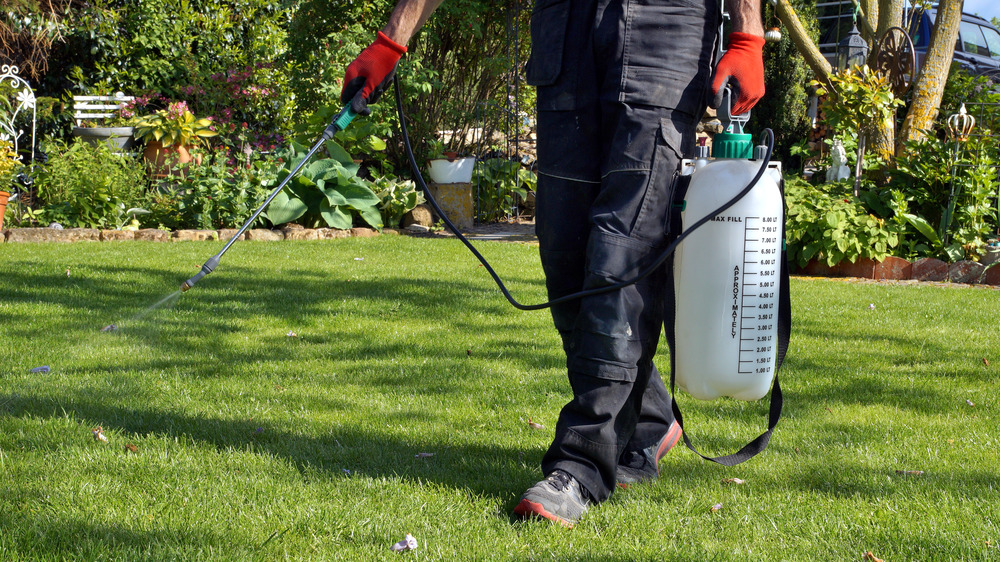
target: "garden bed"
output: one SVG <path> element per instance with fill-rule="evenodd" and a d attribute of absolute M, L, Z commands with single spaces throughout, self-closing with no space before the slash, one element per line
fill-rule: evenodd
<path fill-rule="evenodd" d="M 238 229 L 168 231 L 156 229 L 141 229 L 133 231 L 78 228 L 64 229 L 40 228 L 19 228 L 0 231 L 0 242 L 17 243 L 56 242 L 98 242 L 135 240 L 160 242 L 179 241 L 227 240 L 237 233 Z M 367 228 L 354 228 L 347 230 L 324 228 L 315 229 L 297 228 L 285 228 L 280 230 L 258 229 L 247 230 L 239 239 L 262 241 L 297 240 L 315 240 L 379 236 L 379 231 Z M 382 234 L 399 234 L 395 229 L 383 229 Z"/>

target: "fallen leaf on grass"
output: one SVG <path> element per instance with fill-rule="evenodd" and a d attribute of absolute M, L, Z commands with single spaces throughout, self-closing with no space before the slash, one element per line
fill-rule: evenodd
<path fill-rule="evenodd" d="M 919 476 L 924 474 L 924 471 L 920 470 L 896 470 L 896 473 L 901 475 L 908 476 Z"/>
<path fill-rule="evenodd" d="M 92 429 L 92 434 L 94 439 L 98 441 L 104 442 L 108 442 L 107 437 L 103 433 L 103 428 L 100 426 Z"/>
<path fill-rule="evenodd" d="M 866 551 L 864 555 L 865 559 L 869 560 L 871 562 L 884 562 L 883 560 L 878 558 L 870 551 Z"/>
<path fill-rule="evenodd" d="M 987 358 L 983 358 L 983 362 L 985 366 L 989 366 L 990 364 L 989 360 Z"/>
<path fill-rule="evenodd" d="M 528 418 L 528 424 L 529 428 L 534 429 L 532 430 L 544 429 L 545 426 L 543 424 L 535 422 L 530 418 Z"/>
<path fill-rule="evenodd" d="M 722 507 L 723 507 L 721 503 L 718 503 L 711 507 L 710 512 L 710 513 L 714 513 L 722 509 Z"/>
<path fill-rule="evenodd" d="M 745 483 L 745 481 L 739 478 L 726 478 L 721 481 L 724 484 L 734 484 L 741 485 Z"/>
<path fill-rule="evenodd" d="M 423 452 L 415 454 L 415 458 L 428 458 L 432 457 L 436 454 L 434 453 Z"/>
<path fill-rule="evenodd" d="M 467 349 L 467 355 L 470 356 L 471 356 L 473 352 L 472 351 L 471 349 Z"/>
<path fill-rule="evenodd" d="M 50 367 L 46 365 L 34 368 L 29 371 L 32 373 L 46 373 L 50 372 Z"/>
<path fill-rule="evenodd" d="M 411 534 L 407 533 L 404 539 L 394 544 L 391 548 L 392 551 L 399 552 L 403 552 L 409 550 L 415 550 L 418 546 L 418 542 Z"/>
<path fill-rule="evenodd" d="M 126 450 L 132 453 L 137 453 L 138 451 L 138 447 L 132 443 L 128 443 L 126 446 Z"/>

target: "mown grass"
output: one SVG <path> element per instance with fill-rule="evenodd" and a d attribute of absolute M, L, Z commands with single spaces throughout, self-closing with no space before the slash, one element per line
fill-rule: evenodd
<path fill-rule="evenodd" d="M 803 279 L 793 280 L 794 332 L 782 378 L 786 413 L 767 452 L 735 469 L 712 465 L 680 447 L 662 461 L 662 481 L 617 493 L 570 531 L 546 523 L 513 521 L 509 514 L 523 490 L 541 477 L 538 466 L 568 393 L 558 341 L 546 312 L 520 313 L 505 303 L 482 269 L 452 240 L 385 237 L 324 242 L 238 243 L 214 273 L 184 295 L 150 311 L 220 247 L 213 243 L 153 244 L 0 245 L 0 560 L 153 560 L 400 559 L 388 547 L 412 532 L 421 547 L 403 555 L 414 559 L 765 560 L 857 560 L 867 551 L 884 560 L 983 560 L 1000 558 L 997 376 L 1000 309 L 998 291 Z M 712 454 L 729 453 L 764 429 L 767 403 L 698 402 L 681 395 L 686 424 L 697 444 Z M 484 249 L 523 301 L 539 302 L 545 293 L 535 247 L 490 243 Z M 90 429 L 102 425 L 108 443 L 94 440 Z M 528 417 L 546 427 L 530 430 Z M 724 485 L 733 476 L 746 484 Z M 50 373 L 30 373 L 45 364 Z"/>

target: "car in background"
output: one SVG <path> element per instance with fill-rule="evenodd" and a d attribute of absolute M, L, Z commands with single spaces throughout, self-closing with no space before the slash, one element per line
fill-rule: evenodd
<path fill-rule="evenodd" d="M 976 75 L 988 73 L 1000 69 L 1000 31 L 989 21 L 977 16 L 963 13 L 953 57 L 953 61 L 959 64 L 971 74 Z M 913 43 L 919 69 L 926 54 L 937 11 L 936 9 L 923 9 L 917 8 L 910 19 L 909 33 Z"/>
<path fill-rule="evenodd" d="M 953 59 L 973 75 L 1000 72 L 1000 30 L 987 20 L 975 15 L 963 13 Z M 817 3 L 817 17 L 820 27 L 819 49 L 831 64 L 836 66 L 836 52 L 838 43 L 846 37 L 852 27 L 854 6 L 851 1 L 833 0 L 835 1 Z M 921 65 L 926 54 L 937 13 L 937 8 L 924 9 L 920 7 L 905 11 L 900 27 L 907 29 L 913 43 L 918 69 Z"/>

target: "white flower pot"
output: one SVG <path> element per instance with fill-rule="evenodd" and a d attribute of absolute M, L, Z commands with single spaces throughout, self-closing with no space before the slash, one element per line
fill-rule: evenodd
<path fill-rule="evenodd" d="M 466 157 L 464 158 L 457 158 L 451 161 L 443 158 L 430 160 L 427 171 L 432 181 L 439 184 L 460 183 L 471 183 L 474 166 L 476 161 L 476 157 Z"/>

